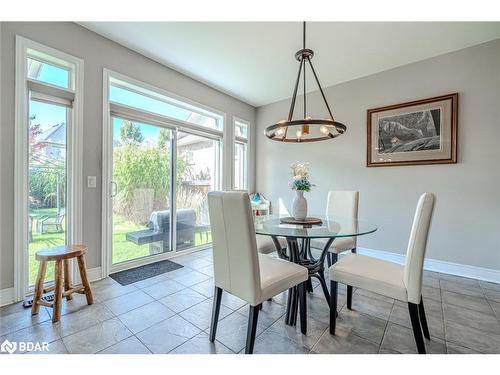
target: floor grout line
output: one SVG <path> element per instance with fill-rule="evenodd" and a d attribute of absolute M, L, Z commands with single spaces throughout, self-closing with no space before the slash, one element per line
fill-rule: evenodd
<path fill-rule="evenodd" d="M 395 301 L 393 301 L 393 302 L 389 316 L 386 322 L 386 324 L 384 328 L 384 333 L 383 333 L 381 341 L 380 341 L 378 353 L 380 354 L 384 340 L 390 320 L 390 318 L 394 309 L 395 303 Z"/>
<path fill-rule="evenodd" d="M 490 308 L 493 313 L 493 316 L 496 318 L 498 323 L 500 324 L 500 315 L 497 315 L 491 304 L 491 301 L 487 298 L 485 298 L 485 299 L 488 304 Z"/>
<path fill-rule="evenodd" d="M 197 269 L 188 266 L 184 266 L 189 272 L 193 271 L 201 274 L 208 279 L 200 281 L 188 286 L 178 282 L 183 288 L 160 298 L 156 298 L 146 293 L 143 289 L 157 284 L 167 280 L 177 281 L 174 279 L 167 278 L 142 288 L 132 284 L 133 289 L 109 299 L 97 299 L 98 303 L 108 310 L 110 314 L 108 318 L 97 322 L 63 337 L 56 326 L 56 334 L 58 338 L 52 342 L 60 341 L 64 350 L 69 351 L 64 340 L 71 336 L 92 328 L 112 319 L 116 319 L 119 323 L 123 325 L 131 335 L 100 350 L 101 352 L 115 345 L 132 337 L 134 337 L 151 352 L 151 350 L 139 339 L 138 334 L 170 318 L 177 316 L 195 326 L 200 332 L 169 351 L 170 352 L 183 345 L 191 340 L 201 333 L 207 334 L 210 328 L 202 329 L 181 315 L 184 312 L 212 298 L 193 289 L 196 285 L 209 281 L 213 281 L 213 277 L 202 272 Z M 204 299 L 195 303 L 192 305 L 177 312 L 171 309 L 173 315 L 135 333 L 121 320 L 120 316 L 141 308 L 153 302 L 158 302 L 167 308 L 170 308 L 159 300 L 177 293 L 181 294 L 187 290 L 200 294 Z M 122 297 L 138 291 L 141 291 L 151 297 L 152 301 L 146 303 L 118 315 L 111 310 L 106 303 L 115 298 Z M 446 327 L 446 322 L 451 321 L 445 317 L 445 304 L 443 300 L 443 293 L 446 289 L 442 288 L 439 281 L 439 288 L 427 287 L 439 290 L 440 301 L 427 297 L 435 303 L 440 303 L 440 308 L 444 333 L 444 339 L 436 338 L 440 341 L 444 341 L 446 352 L 447 354 L 451 344 L 472 350 L 477 350 L 466 343 L 458 342 L 458 340 L 449 340 Z M 381 352 L 383 343 L 387 335 L 389 323 L 409 329 L 408 327 L 389 321 L 397 303 L 393 300 L 390 312 L 388 317 L 385 321 L 384 331 L 378 349 L 378 353 Z M 328 326 L 309 347 L 286 336 L 289 339 L 302 348 L 306 349 L 309 353 L 313 353 L 319 342 L 329 331 Z M 478 283 L 481 291 L 481 297 L 475 297 L 485 300 L 497 323 L 500 324 L 500 316 L 496 314 L 491 301 L 486 294 L 485 287 Z M 44 307 L 49 319 L 40 322 L 32 323 L 24 327 L 3 334 L 2 336 L 12 335 L 18 332 L 50 322 L 51 312 L 49 309 Z M 284 314 L 279 315 L 281 316 L 269 318 L 270 324 L 257 335 L 256 339 L 267 332 L 270 332 L 271 328 L 275 323 L 283 318 Z M 246 317 L 241 308 L 235 309 L 228 306 L 222 303 L 231 312 L 226 316 L 218 321 L 220 322 L 237 313 Z M 471 312 L 478 313 L 486 313 L 483 311 L 479 311 L 465 307 L 457 306 L 452 303 L 447 303 L 453 307 L 459 307 Z M 376 343 L 352 331 L 352 335 L 372 343 Z M 219 340 L 216 340 L 218 344 L 222 346 L 234 354 L 234 351 Z M 82 308 L 77 310 L 69 312 L 62 316 L 62 320 L 66 316 L 82 311 Z M 361 312 L 358 313 L 379 319 L 381 318 Z M 203 257 L 194 257 L 193 261 L 201 258 Z M 273 302 L 282 306 L 284 304 L 273 301 Z M 460 295 L 457 291 L 448 291 Z M 447 280 L 440 278 L 438 273 L 438 280 Z M 475 328 L 469 327 L 480 332 L 482 331 Z M 370 298 L 374 297 L 364 296 Z"/>

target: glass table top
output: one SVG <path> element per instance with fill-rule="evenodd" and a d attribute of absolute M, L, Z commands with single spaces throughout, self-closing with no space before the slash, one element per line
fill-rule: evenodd
<path fill-rule="evenodd" d="M 322 238 L 345 237 L 359 236 L 375 232 L 378 228 L 375 224 L 360 220 L 353 219 L 334 216 L 329 217 L 321 216 L 313 216 L 322 219 L 322 224 L 306 226 L 302 225 L 284 224 L 280 222 L 280 217 L 286 216 L 270 215 L 268 216 L 257 216 L 255 219 L 255 228 L 256 234 L 285 237 L 304 238 Z"/>

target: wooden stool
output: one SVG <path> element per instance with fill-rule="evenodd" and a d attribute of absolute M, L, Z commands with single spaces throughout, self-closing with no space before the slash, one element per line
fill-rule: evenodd
<path fill-rule="evenodd" d="M 36 315 L 39 310 L 39 306 L 41 305 L 53 308 L 53 312 L 52 323 L 59 321 L 61 313 L 61 304 L 63 295 L 68 300 L 72 300 L 72 293 L 86 294 L 87 305 L 93 304 L 93 298 L 91 288 L 88 280 L 85 263 L 84 255 L 87 251 L 87 247 L 83 245 L 69 245 L 44 249 L 36 252 L 36 260 L 40 261 L 32 308 L 32 315 Z M 83 286 L 71 287 L 70 265 L 69 260 L 76 257 L 77 259 L 81 278 Z M 55 261 L 55 285 L 48 288 L 44 288 L 44 280 L 48 261 Z M 54 290 L 54 302 L 50 303 L 41 299 L 43 295 L 43 293 Z M 64 292 L 62 291 L 63 287 L 64 282 Z"/>

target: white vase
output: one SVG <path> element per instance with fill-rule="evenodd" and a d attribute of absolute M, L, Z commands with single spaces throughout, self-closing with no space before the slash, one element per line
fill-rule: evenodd
<path fill-rule="evenodd" d="M 292 206 L 292 213 L 293 217 L 297 220 L 304 220 L 307 216 L 307 201 L 304 197 L 304 191 L 300 191 L 298 190 L 297 189 L 295 198 L 293 199 Z"/>

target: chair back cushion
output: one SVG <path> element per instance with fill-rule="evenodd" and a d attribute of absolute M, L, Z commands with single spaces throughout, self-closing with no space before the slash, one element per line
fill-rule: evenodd
<path fill-rule="evenodd" d="M 326 217 L 337 216 L 347 218 L 351 218 L 358 219 L 358 213 L 359 191 L 329 191 L 328 195 L 326 213 Z M 356 247 L 356 238 L 358 237 L 353 237 L 354 243 L 354 247 Z"/>
<path fill-rule="evenodd" d="M 327 203 L 326 216 L 338 216 L 348 218 L 358 218 L 358 211 L 359 191 L 329 191 L 328 196 Z"/>
<path fill-rule="evenodd" d="M 214 271 L 214 281 L 215 285 L 244 300 L 250 302 L 260 299 L 261 290 L 260 285 L 260 273 L 255 231 L 249 196 L 246 192 L 231 192 L 209 192 L 208 197 L 209 211 L 213 245 Z"/>
<path fill-rule="evenodd" d="M 404 273 L 404 282 L 407 289 L 408 297 L 408 301 L 416 304 L 420 303 L 421 295 L 423 267 L 429 229 L 433 212 L 435 198 L 432 193 L 424 193 L 419 199 L 416 210 L 412 227 L 407 251 L 405 268 Z"/>

